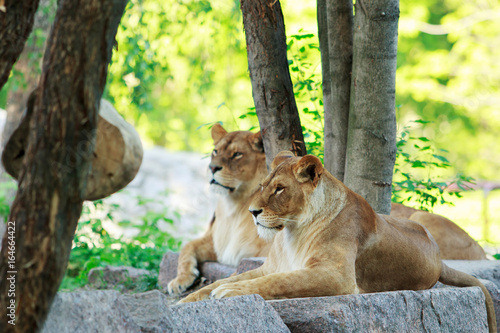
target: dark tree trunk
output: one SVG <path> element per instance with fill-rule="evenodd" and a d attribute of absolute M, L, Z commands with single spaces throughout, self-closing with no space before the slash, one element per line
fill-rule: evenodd
<path fill-rule="evenodd" d="M 396 151 L 395 84 L 397 45 L 397 34 L 399 14 L 399 0 L 379 0 L 369 1 L 357 0 L 354 21 L 353 59 L 353 71 L 352 76 L 346 168 L 344 181 L 347 186 L 364 197 L 377 213 L 390 214 L 390 209 L 392 177 Z"/>
<path fill-rule="evenodd" d="M 26 41 L 33 27 L 35 13 L 39 4 L 39 0 L 6 0 L 5 3 L 6 12 L 0 11 L 0 90 L 7 81 L 13 65 L 19 57 L 24 47 Z"/>
<path fill-rule="evenodd" d="M 279 1 L 275 0 L 241 0 L 241 7 L 246 38 L 249 68 L 252 85 L 252 91 L 260 126 L 263 136 L 267 165 L 269 166 L 276 154 L 283 150 L 291 150 L 297 155 L 306 155 L 306 150 L 288 66 L 286 40 L 284 21 Z"/>
<path fill-rule="evenodd" d="M 60 4 L 44 58 L 43 71 L 35 99 L 27 151 L 19 182 L 19 189 L 13 204 L 9 221 L 15 221 L 15 229 L 8 229 L 4 237 L 0 261 L 0 332 L 35 332 L 41 329 L 66 268 L 78 219 L 80 215 L 94 146 L 99 103 L 105 83 L 113 44 L 118 25 L 127 1 L 123 0 L 63 0 Z M 8 306 L 15 300 L 15 326 L 9 324 L 5 319 L 10 319 Z M 9 253 L 15 250 L 15 258 L 9 258 Z M 9 292 L 15 285 L 15 294 Z"/>
<path fill-rule="evenodd" d="M 44 41 L 48 38 L 53 17 L 49 17 L 46 12 L 55 13 L 56 7 L 55 1 L 51 0 L 40 0 L 39 8 L 35 15 L 33 29 L 34 31 L 39 30 L 36 34 L 32 33 L 32 37 L 28 40 L 19 58 L 14 66 L 14 70 L 22 77 L 21 81 L 22 85 L 15 90 L 10 90 L 8 94 L 6 107 L 7 117 L 2 134 L 1 142 L 3 147 L 5 143 L 19 123 L 26 105 L 29 94 L 36 88 L 41 72 L 41 61 Z"/>
<path fill-rule="evenodd" d="M 339 180 L 344 181 L 348 127 L 351 82 L 352 60 L 352 46 L 353 34 L 352 30 L 353 18 L 353 8 L 351 0 L 342 0 L 336 1 L 318 0 L 318 22 L 323 72 L 323 89 L 325 114 L 324 125 L 324 159 L 325 167 Z"/>

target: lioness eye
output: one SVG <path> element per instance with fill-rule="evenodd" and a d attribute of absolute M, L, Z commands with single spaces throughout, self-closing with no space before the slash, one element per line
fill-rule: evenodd
<path fill-rule="evenodd" d="M 281 186 L 277 186 L 275 190 L 274 194 L 276 194 L 276 195 L 281 193 L 283 192 L 285 188 Z"/>
<path fill-rule="evenodd" d="M 214 149 L 213 152 L 213 156 L 216 156 L 217 154 L 217 150 Z"/>
<path fill-rule="evenodd" d="M 232 157 L 234 159 L 241 158 L 243 155 L 243 153 L 239 152 L 235 152 Z"/>

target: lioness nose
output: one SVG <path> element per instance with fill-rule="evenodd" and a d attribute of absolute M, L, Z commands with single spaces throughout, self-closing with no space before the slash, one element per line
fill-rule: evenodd
<path fill-rule="evenodd" d="M 210 165 L 209 168 L 211 170 L 212 174 L 214 174 L 218 171 L 222 169 L 222 167 L 213 165 Z"/>
<path fill-rule="evenodd" d="M 256 210 L 252 210 L 250 209 L 251 214 L 255 217 L 256 217 L 261 213 L 262 213 L 263 210 L 262 209 Z"/>

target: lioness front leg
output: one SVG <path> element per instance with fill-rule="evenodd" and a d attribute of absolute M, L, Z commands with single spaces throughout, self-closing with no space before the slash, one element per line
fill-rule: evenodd
<path fill-rule="evenodd" d="M 186 297 L 178 302 L 179 304 L 184 303 L 194 302 L 208 299 L 213 290 L 222 285 L 227 284 L 231 284 L 236 282 L 240 282 L 244 283 L 250 280 L 258 278 L 263 276 L 263 272 L 260 266 L 259 268 L 242 273 L 242 274 L 231 276 L 227 278 L 219 280 L 191 294 Z"/>
<path fill-rule="evenodd" d="M 322 268 L 310 268 L 284 273 L 275 273 L 250 280 L 222 284 L 213 290 L 210 295 L 210 298 L 217 299 L 236 296 L 252 294 L 258 294 L 265 299 L 294 298 L 303 297 L 328 296 L 359 293 L 354 274 L 346 276 L 338 274 Z"/>
<path fill-rule="evenodd" d="M 199 275 L 198 264 L 205 261 L 216 261 L 217 259 L 213 244 L 211 228 L 203 237 L 192 241 L 186 244 L 182 249 L 179 255 L 178 264 L 177 277 L 168 283 L 168 290 L 169 294 L 174 295 L 180 294 L 188 289 L 196 280 Z"/>

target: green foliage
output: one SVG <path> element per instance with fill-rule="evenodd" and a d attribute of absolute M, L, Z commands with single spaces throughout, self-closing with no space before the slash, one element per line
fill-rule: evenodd
<path fill-rule="evenodd" d="M 291 35 L 288 39 L 287 47 L 289 60 L 289 66 L 294 88 L 294 93 L 301 121 L 307 152 L 323 158 L 323 118 L 324 114 L 323 107 L 321 81 L 320 63 L 318 58 L 314 56 L 319 54 L 319 46 L 318 41 L 315 35 L 311 33 L 305 33 L 299 30 L 299 33 Z"/>
<path fill-rule="evenodd" d="M 111 100 L 119 112 L 138 129 L 142 139 L 146 144 L 167 146 L 175 149 L 208 151 L 211 146 L 209 131 L 196 131 L 200 124 L 216 121 L 231 123 L 236 127 L 243 128 L 250 126 L 250 122 L 244 120 L 236 123 L 235 117 L 245 112 L 247 107 L 252 105 L 251 87 L 247 72 L 246 53 L 239 2 L 234 0 L 223 0 L 215 2 L 194 0 L 177 1 L 133 0 L 128 5 L 117 34 L 118 49 L 113 55 L 108 77 L 105 98 Z"/>
<path fill-rule="evenodd" d="M 448 152 L 443 149 L 436 149 L 427 137 L 422 136 L 418 137 L 414 137 L 410 135 L 411 125 L 415 123 L 425 125 L 430 122 L 419 120 L 411 122 L 409 125 L 404 126 L 397 141 L 397 149 L 393 180 L 393 186 L 392 201 L 402 203 L 412 201 L 417 202 L 419 206 L 418 208 L 430 211 L 436 203 L 443 204 L 453 204 L 447 197 L 461 197 L 460 191 L 444 191 L 454 183 L 462 190 L 466 190 L 465 183 L 472 183 L 474 179 L 459 173 L 453 178 L 446 181 L 439 179 L 443 177 L 436 176 L 436 169 L 445 169 L 450 167 L 448 159 L 443 154 Z"/>
<path fill-rule="evenodd" d="M 166 209 L 158 213 L 149 212 L 141 218 L 142 224 L 133 224 L 129 221 L 116 221 L 113 215 L 120 207 L 116 205 L 106 207 L 101 200 L 85 204 L 74 239 L 67 271 L 60 288 L 65 289 L 73 289 L 83 287 L 87 282 L 88 273 L 92 268 L 101 267 L 108 265 L 115 266 L 123 265 L 150 270 L 153 274 L 144 278 L 135 290 L 156 286 L 157 273 L 163 255 L 169 250 L 178 251 L 181 242 L 159 228 L 159 222 L 172 224 L 173 220 L 166 218 Z M 111 235 L 105 227 L 105 222 L 112 222 L 124 227 L 136 229 L 135 235 L 128 239 L 124 237 L 117 238 Z M 139 206 L 145 205 L 149 200 L 138 196 L 137 201 Z"/>
<path fill-rule="evenodd" d="M 1 177 L 8 177 L 7 181 L 3 180 L 0 184 L 0 217 L 3 221 L 7 221 L 10 213 L 10 208 L 11 200 L 8 199 L 12 194 L 17 187 L 16 183 L 10 176 L 6 175 Z"/>

